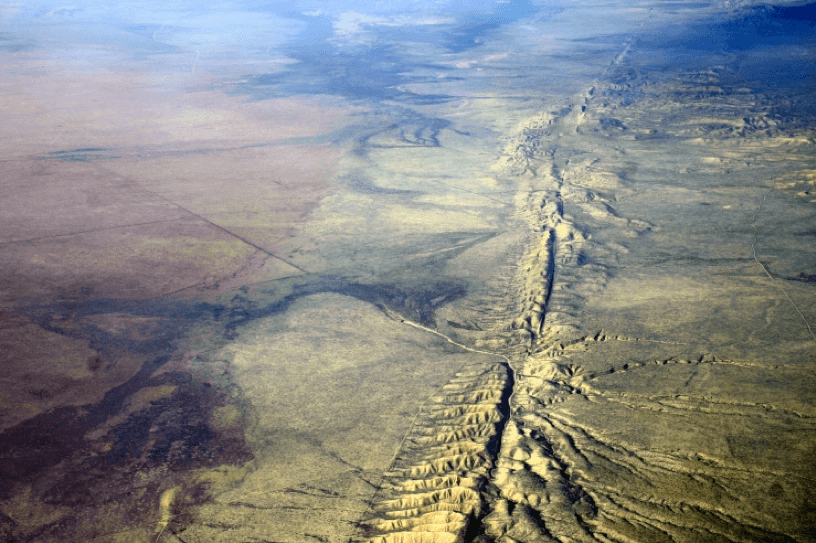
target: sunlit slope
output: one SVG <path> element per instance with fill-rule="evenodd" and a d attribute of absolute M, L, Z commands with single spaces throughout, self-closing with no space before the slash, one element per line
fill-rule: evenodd
<path fill-rule="evenodd" d="M 609 70 L 608 78 L 564 107 L 528 120 L 493 171 L 518 181 L 517 210 L 529 225 L 528 249 L 514 276 L 517 316 L 489 333 L 469 333 L 476 346 L 488 346 L 510 356 L 509 416 L 495 422 L 502 430 L 488 476 L 463 463 L 415 483 L 416 472 L 388 485 L 401 491 L 376 503 L 371 542 L 520 541 L 809 541 L 813 539 L 814 377 L 814 259 L 811 181 L 816 139 L 796 117 L 768 113 L 785 97 L 737 85 L 734 67 L 711 66 L 650 76 L 621 56 Z M 416 464 L 436 465 L 451 453 L 404 450 Z M 468 448 L 456 443 L 462 460 Z"/>

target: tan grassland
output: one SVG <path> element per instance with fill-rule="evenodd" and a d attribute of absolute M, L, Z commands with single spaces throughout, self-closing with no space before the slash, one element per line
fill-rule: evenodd
<path fill-rule="evenodd" d="M 31 55 L 1 67 L 0 106 L 13 112 L 0 127 L 4 155 L 0 161 L 0 436 L 6 440 L 0 506 L 0 536 L 14 542 L 539 543 L 816 542 L 816 196 L 816 133 L 772 112 L 777 96 L 731 84 L 737 61 L 724 53 L 704 66 L 648 75 L 636 41 L 626 41 L 594 66 L 577 68 L 570 92 L 521 105 L 502 93 L 416 108 L 432 119 L 444 114 L 501 136 L 479 140 L 460 130 L 378 128 L 349 144 L 315 139 L 379 114 L 331 97 L 250 100 L 209 89 L 205 73 L 181 82 L 95 71 L 81 76 Z M 495 69 L 505 57 L 495 52 L 478 59 L 447 59 L 460 70 Z M 534 47 L 547 51 L 557 40 L 541 39 Z"/>

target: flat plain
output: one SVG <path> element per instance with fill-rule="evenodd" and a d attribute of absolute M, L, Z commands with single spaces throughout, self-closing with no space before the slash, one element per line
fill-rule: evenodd
<path fill-rule="evenodd" d="M 237 2 L 211 7 L 83 4 L 76 8 L 0 3 L 0 485 L 0 535 L 10 542 L 365 542 L 369 543 L 706 542 L 816 542 L 816 71 L 816 8 L 800 2 L 646 2 L 628 5 L 590 0 L 566 5 L 511 0 L 486 6 L 297 3 L 294 8 Z"/>

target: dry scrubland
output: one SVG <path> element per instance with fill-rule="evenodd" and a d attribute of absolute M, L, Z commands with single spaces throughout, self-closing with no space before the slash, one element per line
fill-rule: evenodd
<path fill-rule="evenodd" d="M 812 131 L 781 131 L 762 111 L 762 102 L 747 107 L 745 90 L 724 88 L 716 69 L 681 74 L 666 84 L 632 81 L 593 87 L 562 111 L 528 119 L 493 171 L 517 179 L 516 210 L 528 225 L 527 248 L 511 281 L 516 305 L 501 324 L 446 307 L 444 315 L 470 324 L 456 327 L 455 335 L 474 348 L 504 354 L 508 361 L 455 376 L 430 400 L 374 495 L 374 514 L 366 519 L 373 542 L 432 541 L 811 541 L 814 535 L 813 345 L 814 294 L 801 267 L 812 266 L 811 194 L 814 159 Z M 626 107 L 612 96 L 639 84 L 650 96 Z"/>
<path fill-rule="evenodd" d="M 477 277 L 480 284 L 465 297 L 441 305 L 424 325 L 407 298 L 391 298 L 379 309 L 357 310 L 371 315 L 367 326 L 355 327 L 355 346 L 369 342 L 393 354 L 389 343 L 420 332 L 432 344 L 420 353 L 407 346 L 387 358 L 390 373 L 412 358 L 432 357 L 432 371 L 394 380 L 399 392 L 368 376 L 375 389 L 356 386 L 362 379 L 338 366 L 364 356 L 339 347 L 285 386 L 317 381 L 325 371 L 352 398 L 327 405 L 366 405 L 365 428 L 352 416 L 360 441 L 335 445 L 330 428 L 319 430 L 325 441 L 302 449 L 286 444 L 314 479 L 289 487 L 281 451 L 254 473 L 263 491 L 246 482 L 202 508 L 203 525 L 189 525 L 184 531 L 193 541 L 262 540 L 271 528 L 280 541 L 456 542 L 633 541 L 811 541 L 814 536 L 814 342 L 813 243 L 811 194 L 816 139 L 811 130 L 786 128 L 763 112 L 773 99 L 722 83 L 723 67 L 675 73 L 658 81 L 628 77 L 618 58 L 603 81 L 551 111 L 526 120 L 473 192 L 514 202 L 499 262 L 515 258 L 517 265 L 478 265 L 500 251 L 483 241 L 447 261 L 442 274 Z M 281 375 L 264 377 L 263 368 L 286 356 L 264 354 L 264 349 L 287 349 L 288 358 L 302 357 L 321 332 L 294 327 L 273 348 L 260 328 L 228 348 L 245 373 L 237 378 L 259 419 L 248 431 L 261 436 L 273 410 L 295 430 L 306 423 L 267 404 Z M 296 314 L 324 324 L 347 302 L 315 295 L 307 304 L 325 309 Z M 408 387 L 425 387 L 416 417 L 393 415 Z M 323 394 L 316 383 L 303 393 L 319 411 Z M 319 458 L 328 449 L 340 453 L 332 468 Z M 458 356 L 432 347 L 443 337 Z M 445 213 L 440 210 L 437 230 L 448 230 Z M 402 219 L 386 208 L 391 229 Z M 375 429 L 385 416 L 392 434 Z M 495 187 L 516 187 L 511 195 Z"/>
<path fill-rule="evenodd" d="M 131 146 L 85 148 L 35 161 L 31 155 L 76 126 L 40 136 L 20 137 L 0 169 L 10 212 L 2 216 L 3 344 L 7 350 L 2 401 L 6 467 L 0 533 L 14 541 L 483 543 L 588 542 L 802 542 L 816 540 L 815 244 L 816 136 L 805 121 L 773 111 L 796 111 L 796 101 L 740 83 L 736 58 L 724 55 L 699 68 L 670 67 L 651 73 L 632 39 L 612 53 L 601 73 L 577 95 L 553 99 L 514 128 L 502 127 L 502 99 L 463 101 L 458 116 L 494 118 L 492 129 L 504 129 L 503 150 L 487 159 L 460 131 L 388 127 L 365 138 L 366 150 L 286 142 L 350 124 L 338 102 L 249 102 L 201 92 L 195 108 L 165 124 L 158 97 L 144 126 L 165 128 L 166 145 L 150 146 L 135 129 Z M 264 132 L 264 118 L 279 124 L 280 140 Z M 111 102 L 112 114 L 128 117 L 127 104 Z M 205 129 L 224 132 L 220 138 L 196 139 Z M 218 109 L 220 122 L 200 111 Z M 240 134 L 230 127 L 257 123 Z"/>

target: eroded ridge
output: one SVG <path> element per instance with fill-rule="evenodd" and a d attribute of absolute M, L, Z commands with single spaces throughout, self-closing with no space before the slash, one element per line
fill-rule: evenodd
<path fill-rule="evenodd" d="M 665 151 L 664 142 L 684 142 L 693 158 L 701 142 L 709 146 L 698 167 L 747 167 L 734 147 L 757 145 L 772 149 L 780 138 L 793 148 L 807 144 L 798 136 L 779 132 L 768 115 L 733 114 L 740 97 L 730 100 L 722 89 L 708 89 L 717 73 L 702 72 L 699 77 L 682 77 L 678 92 L 698 94 L 695 106 L 669 101 L 629 109 L 611 97 L 621 89 L 591 89 L 572 106 L 522 128 L 522 137 L 508 146 L 500 169 L 527 182 L 526 200 L 518 206 L 530 223 L 530 248 L 516 276 L 521 315 L 510 326 L 526 349 L 511 353 L 516 376 L 511 411 L 489 487 L 489 512 L 478 531 L 488 540 L 506 543 L 517 541 L 808 541 L 808 522 L 797 518 L 807 507 L 814 478 L 801 475 L 797 462 L 769 454 L 755 461 L 756 447 L 772 445 L 763 433 L 780 436 L 812 429 L 811 409 L 794 399 L 756 401 L 762 389 L 741 394 L 701 383 L 705 380 L 760 382 L 779 372 L 762 363 L 719 358 L 714 344 L 699 342 L 699 355 L 680 357 L 667 354 L 693 351 L 688 344 L 658 337 L 639 338 L 607 331 L 590 331 L 582 315 L 585 303 L 602 296 L 617 267 L 639 237 L 662 227 L 618 213 L 618 202 L 635 194 L 630 177 L 649 154 Z M 805 169 L 778 180 L 779 188 L 798 190 L 811 182 Z M 660 112 L 673 120 L 658 137 L 655 128 L 643 126 Z M 731 124 L 701 116 L 711 111 L 738 118 Z M 551 144 L 530 143 L 532 131 Z M 807 458 L 809 443 L 791 457 Z M 716 140 L 700 138 L 718 130 Z"/>
<path fill-rule="evenodd" d="M 568 156 L 560 156 L 555 145 L 548 148 L 542 144 L 555 133 L 571 128 L 585 109 L 577 105 L 555 114 L 533 118 L 521 129 L 519 139 L 510 143 L 493 170 L 517 180 L 522 186 L 516 201 L 519 216 L 528 224 L 528 248 L 515 272 L 517 316 L 502 328 L 490 333 L 510 339 L 499 342 L 486 335 L 474 345 L 503 345 L 509 362 L 458 373 L 422 410 L 372 502 L 373 516 L 363 522 L 371 543 L 482 541 L 596 541 L 588 525 L 598 512 L 595 502 L 574 477 L 569 434 L 541 415 L 539 408 L 577 391 L 568 381 L 576 368 L 564 368 L 554 361 L 559 351 L 582 340 L 578 311 L 581 300 L 602 290 L 608 273 L 604 265 L 586 263 L 587 254 L 608 255 L 564 210 L 565 200 L 589 208 L 597 223 L 629 232 L 633 222 L 620 217 L 609 204 L 615 201 L 610 189 L 619 187 L 619 175 L 602 170 L 596 162 L 571 162 Z M 525 368 L 535 353 L 547 353 L 548 365 Z"/>
<path fill-rule="evenodd" d="M 373 543 L 450 543 L 473 539 L 472 531 L 486 512 L 483 491 L 495 462 L 495 455 L 508 411 L 509 395 L 513 387 L 512 374 L 504 362 L 481 367 L 462 369 L 426 403 L 394 459 L 372 501 L 373 515 L 363 522 L 368 537 L 365 541 Z"/>
<path fill-rule="evenodd" d="M 495 541 L 601 541 L 606 542 L 659 541 L 693 542 L 698 541 L 796 541 L 783 533 L 786 527 L 771 513 L 772 508 L 747 499 L 758 486 L 782 495 L 781 479 L 791 488 L 807 486 L 808 480 L 793 481 L 783 470 L 745 465 L 739 459 L 713 455 L 708 451 L 678 450 L 668 451 L 612 437 L 585 415 L 605 410 L 610 421 L 626 416 L 660 439 L 660 431 L 653 428 L 656 418 L 682 427 L 690 417 L 697 417 L 702 428 L 722 415 L 743 417 L 744 421 L 762 418 L 768 426 L 810 428 L 813 422 L 791 422 L 791 417 L 805 416 L 780 410 L 769 414 L 766 406 L 752 406 L 736 411 L 733 406 L 687 397 L 663 397 L 633 393 L 621 396 L 589 385 L 600 377 L 575 363 L 576 353 L 608 340 L 587 338 L 582 342 L 530 356 L 514 390 L 514 407 L 511 421 L 507 424 L 492 483 L 498 489 L 492 512 L 483 520 L 484 532 Z M 698 367 L 745 368 L 751 364 L 719 360 L 707 355 L 691 360 L 657 360 L 611 368 L 605 375 L 617 375 L 633 371 L 692 371 Z"/>
<path fill-rule="evenodd" d="M 615 208 L 617 196 L 628 191 L 625 171 L 628 166 L 623 151 L 612 150 L 607 160 L 589 153 L 565 149 L 564 140 L 574 143 L 575 134 L 591 123 L 595 87 L 576 98 L 569 107 L 529 119 L 520 128 L 518 137 L 506 146 L 503 155 L 493 168 L 501 174 L 515 179 L 520 186 L 516 202 L 517 212 L 528 224 L 528 249 L 515 273 L 516 297 L 520 304 L 516 316 L 506 328 L 517 340 L 510 343 L 510 351 L 520 355 L 545 350 L 552 344 L 574 341 L 583 335 L 579 313 L 583 300 L 601 293 L 619 256 L 628 252 L 622 243 L 592 239 L 592 231 L 614 230 L 618 238 L 635 238 L 655 227 L 646 221 L 621 216 Z"/>
<path fill-rule="evenodd" d="M 812 372 L 779 355 L 778 363 L 760 358 L 739 342 L 761 344 L 759 332 L 738 331 L 742 340 L 712 336 L 719 328 L 674 303 L 677 319 L 709 326 L 705 334 L 692 334 L 653 308 L 671 298 L 660 289 L 667 286 L 688 299 L 687 305 L 731 311 L 723 296 L 709 304 L 695 289 L 717 298 L 727 291 L 736 297 L 772 286 L 753 268 L 761 225 L 758 207 L 740 201 L 745 190 L 764 202 L 772 190 L 785 191 L 802 203 L 812 203 L 814 136 L 764 108 L 762 96 L 747 102 L 749 89 L 727 86 L 719 68 L 652 79 L 611 74 L 616 83 L 598 84 L 561 109 L 526 120 L 491 172 L 517 185 L 516 212 L 527 228 L 525 251 L 511 279 L 516 312 L 492 330 L 480 329 L 468 336 L 476 347 L 502 352 L 503 400 L 486 405 L 458 393 L 452 407 L 434 400 L 440 411 L 424 411 L 375 501 L 369 541 L 388 542 L 689 542 L 812 541 L 816 470 L 802 467 L 814 458 L 814 411 L 803 386 L 792 391 L 777 389 L 773 383 L 812 379 Z M 811 272 L 788 273 L 792 295 L 768 303 L 765 320 L 755 319 L 755 330 L 778 325 L 781 310 L 813 298 L 800 283 L 813 282 Z M 810 342 L 802 313 L 791 317 L 791 354 Z M 488 372 L 460 373 L 448 386 L 478 389 Z M 487 428 L 453 418 L 485 409 Z M 634 301 L 621 299 L 621 284 L 643 288 Z M 738 173 L 739 191 L 719 177 Z M 669 213 L 693 213 L 696 221 L 675 220 Z M 649 252 L 639 245 L 645 237 L 659 250 Z M 799 228 L 792 236 L 800 238 L 814 234 Z M 733 239 L 722 240 L 721 231 L 734 231 Z M 781 257 L 773 265 L 785 270 Z M 681 234 L 694 239 L 674 241 Z"/>
<path fill-rule="evenodd" d="M 543 417 L 528 420 L 530 414 L 539 412 L 565 391 L 565 380 L 558 377 L 564 370 L 553 361 L 547 369 L 539 368 L 534 376 L 528 375 L 527 363 L 533 353 L 544 351 L 551 352 L 580 330 L 573 310 L 580 294 L 564 297 L 560 292 L 571 287 L 570 274 L 563 271 L 581 264 L 588 237 L 564 212 L 564 193 L 572 195 L 575 190 L 567 179 L 571 172 L 568 161 L 558 157 L 556 147 L 546 148 L 541 144 L 568 120 L 573 108 L 568 108 L 560 113 L 530 120 L 522 129 L 519 140 L 508 145 L 503 158 L 495 169 L 527 179 L 526 198 L 517 200 L 520 215 L 526 218 L 529 228 L 529 250 L 522 260 L 516 274 L 517 298 L 521 302 L 519 316 L 508 326 L 519 340 L 511 355 L 516 370 L 510 417 L 505 427 L 488 489 L 490 513 L 483 518 L 478 531 L 485 541 L 515 542 L 595 541 L 586 522 L 598 513 L 594 500 L 573 480 L 572 461 L 564 451 L 572 441 L 568 435 L 560 432 Z M 603 282 L 596 281 L 588 282 L 600 288 Z M 589 201 L 596 197 L 590 193 L 584 192 Z"/>

